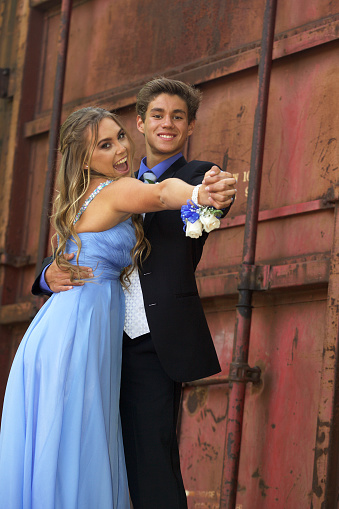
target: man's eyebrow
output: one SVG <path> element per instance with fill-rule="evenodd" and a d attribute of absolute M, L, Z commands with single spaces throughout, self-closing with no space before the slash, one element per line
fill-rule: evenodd
<path fill-rule="evenodd" d="M 155 107 L 151 109 L 150 112 L 164 112 L 164 110 L 163 108 Z M 176 109 L 171 112 L 173 113 L 180 113 L 186 115 L 188 114 L 185 111 L 185 110 L 180 109 Z"/>

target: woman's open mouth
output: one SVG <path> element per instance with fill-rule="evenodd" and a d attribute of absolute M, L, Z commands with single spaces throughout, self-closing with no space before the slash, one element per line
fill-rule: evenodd
<path fill-rule="evenodd" d="M 113 166 L 115 170 L 121 174 L 125 174 L 129 172 L 129 166 L 127 160 L 127 156 L 125 156 L 125 157 L 121 159 L 116 163 Z"/>

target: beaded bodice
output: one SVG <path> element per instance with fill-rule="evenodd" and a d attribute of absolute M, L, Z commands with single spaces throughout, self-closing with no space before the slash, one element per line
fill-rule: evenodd
<path fill-rule="evenodd" d="M 73 225 L 77 224 L 76 223 L 87 208 L 88 206 L 95 197 L 102 189 L 114 181 L 112 180 L 107 180 L 99 185 L 91 194 L 85 201 L 79 210 L 74 220 Z"/>

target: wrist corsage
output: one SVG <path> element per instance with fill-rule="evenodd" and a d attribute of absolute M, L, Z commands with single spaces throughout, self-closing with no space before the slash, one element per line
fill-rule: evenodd
<path fill-rule="evenodd" d="M 219 228 L 220 224 L 220 218 L 223 212 L 212 207 L 204 206 L 200 206 L 198 203 L 198 191 L 200 186 L 195 186 L 192 196 L 192 199 L 187 201 L 187 205 L 181 206 L 181 217 L 184 223 L 184 231 L 186 232 L 186 236 L 193 238 L 199 238 L 202 234 L 203 230 L 208 233 L 213 230 Z"/>

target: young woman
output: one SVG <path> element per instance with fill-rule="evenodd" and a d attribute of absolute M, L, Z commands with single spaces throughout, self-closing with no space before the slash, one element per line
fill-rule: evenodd
<path fill-rule="evenodd" d="M 0 439 L 0 509 L 126 509 L 130 507 L 119 416 L 119 402 L 122 338 L 124 319 L 124 296 L 121 284 L 128 285 L 129 269 L 148 248 L 138 214 L 166 209 L 179 209 L 192 195 L 193 187 L 178 179 L 168 179 L 156 185 L 146 185 L 133 178 L 120 178 L 131 175 L 132 143 L 118 119 L 108 111 L 98 108 L 85 108 L 70 115 L 61 128 L 60 138 L 61 162 L 53 223 L 58 239 L 56 261 L 62 267 L 72 269 L 75 279 L 79 265 L 92 267 L 94 276 L 70 291 L 54 294 L 38 313 L 26 333 L 19 347 L 10 372 L 3 409 Z M 210 205 L 207 189 L 202 185 L 199 190 L 199 204 Z M 75 259 L 68 263 L 61 255 L 76 252 Z"/>

